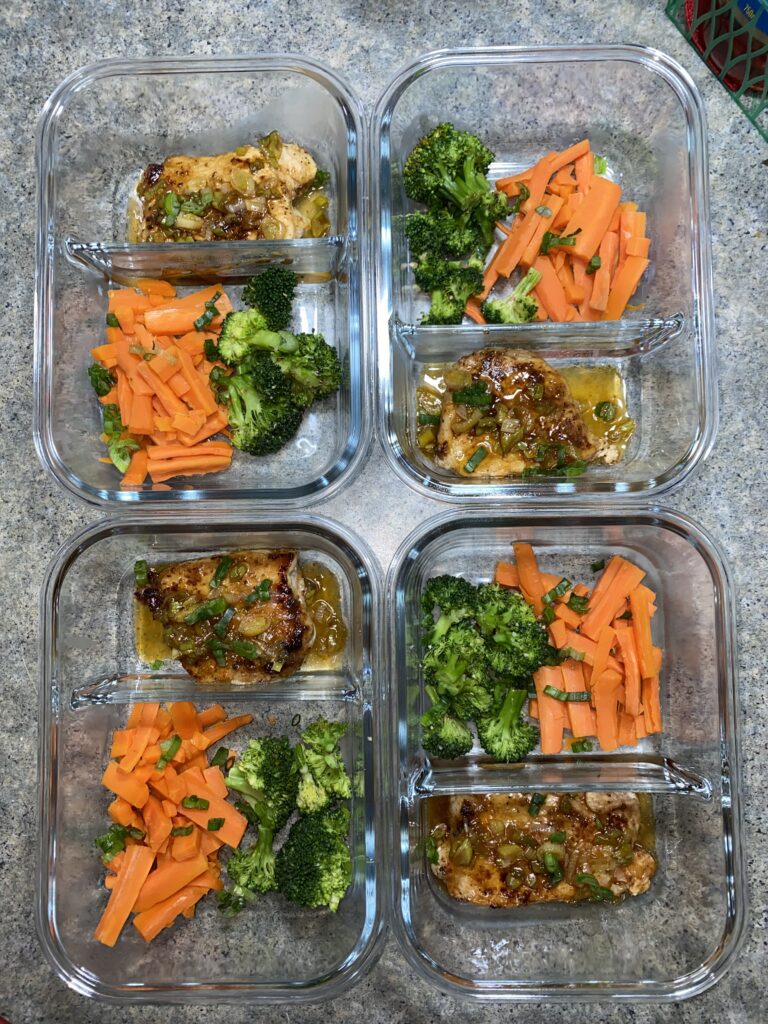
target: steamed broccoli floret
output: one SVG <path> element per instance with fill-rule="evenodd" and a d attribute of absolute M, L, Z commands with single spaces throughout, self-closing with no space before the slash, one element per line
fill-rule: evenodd
<path fill-rule="evenodd" d="M 433 687 L 427 686 L 426 691 L 433 704 L 421 717 L 422 737 L 422 746 L 431 756 L 447 759 L 454 759 L 462 756 L 470 751 L 473 745 L 472 734 L 464 723 L 451 715 Z"/>
<path fill-rule="evenodd" d="M 430 293 L 431 305 L 429 312 L 422 319 L 423 324 L 447 324 L 460 323 L 463 318 L 465 305 L 470 296 L 483 290 L 483 260 L 475 254 L 466 261 L 447 261 L 437 256 L 427 255 L 417 265 L 414 271 L 415 281 L 421 290 Z"/>
<path fill-rule="evenodd" d="M 341 365 L 336 350 L 326 343 L 322 335 L 318 333 L 302 333 L 293 336 L 296 340 L 296 348 L 292 351 L 283 351 L 275 354 L 273 358 L 282 371 L 293 380 L 293 396 L 296 403 L 305 407 L 315 400 L 326 397 L 338 389 L 341 382 Z"/>
<path fill-rule="evenodd" d="M 286 329 L 291 322 L 293 299 L 298 280 L 296 274 L 284 267 L 272 266 L 250 279 L 243 289 L 242 299 L 245 304 L 255 308 L 263 315 L 266 327 L 273 332 Z"/>
<path fill-rule="evenodd" d="M 259 892 L 266 892 L 275 888 L 275 856 L 272 847 L 275 834 L 284 826 L 296 806 L 298 782 L 297 770 L 292 748 L 287 737 L 265 737 L 251 741 L 246 749 L 238 758 L 226 777 L 227 786 L 241 794 L 243 809 L 250 821 L 258 823 L 258 840 L 249 850 L 235 850 L 227 863 L 227 870 L 232 886 L 219 897 L 220 909 L 229 914 L 236 913 Z"/>
<path fill-rule="evenodd" d="M 522 760 L 537 744 L 539 737 L 538 730 L 531 724 L 521 720 L 521 711 L 527 696 L 527 690 L 510 689 L 497 715 L 478 719 L 476 723 L 480 742 L 486 752 L 498 760 L 508 762 Z"/>
<path fill-rule="evenodd" d="M 556 663 L 556 654 L 551 647 L 545 626 L 537 620 L 532 609 L 520 595 L 509 589 L 496 584 L 484 584 L 477 589 L 475 617 L 479 628 L 487 642 L 488 659 L 494 670 L 504 676 L 518 679 L 527 677 L 542 665 Z"/>
<path fill-rule="evenodd" d="M 422 625 L 425 647 L 435 642 L 446 633 L 452 625 L 465 619 L 474 617 L 478 588 L 463 578 L 445 574 L 434 577 L 429 580 L 422 596 Z M 433 618 L 436 607 L 439 613 L 437 621 Z"/>
<path fill-rule="evenodd" d="M 482 246 L 485 241 L 476 226 L 468 222 L 464 215 L 456 216 L 446 209 L 413 213 L 406 216 L 405 229 L 411 252 L 418 261 L 428 256 L 433 256 L 445 259 L 459 259 Z"/>
<path fill-rule="evenodd" d="M 494 701 L 492 692 L 494 682 L 484 639 L 470 622 L 453 625 L 448 632 L 427 649 L 423 658 L 424 675 L 426 682 L 434 686 L 441 700 L 448 704 L 463 719 L 473 718 L 477 714 L 487 714 L 492 709 Z"/>
<path fill-rule="evenodd" d="M 346 731 L 346 723 L 331 723 L 320 717 L 303 732 L 300 742 L 295 749 L 295 756 L 299 771 L 299 782 L 297 800 L 299 810 L 303 813 L 311 813 L 323 809 L 335 798 L 348 799 L 351 795 L 351 781 L 339 749 L 339 741 Z"/>
<path fill-rule="evenodd" d="M 420 321 L 422 325 L 444 326 L 461 324 L 464 316 L 465 304 L 458 300 L 448 293 L 440 291 L 433 291 L 430 296 L 430 310 L 422 316 Z"/>
<path fill-rule="evenodd" d="M 234 446 L 255 456 L 264 456 L 278 451 L 295 435 L 301 424 L 304 412 L 292 396 L 290 383 L 280 369 L 265 355 L 252 356 L 220 385 L 219 395 L 228 407 L 229 425 Z"/>
<path fill-rule="evenodd" d="M 300 818 L 293 825 L 286 841 L 277 856 L 276 867 L 277 888 L 289 899 L 299 905 L 309 907 L 326 907 L 335 912 L 352 882 L 352 863 L 347 841 L 349 813 L 345 806 L 329 811 L 323 811 Z"/>
<path fill-rule="evenodd" d="M 254 348 L 254 339 L 261 333 L 274 334 L 267 327 L 266 320 L 257 308 L 228 313 L 223 322 L 218 343 L 218 355 L 221 360 L 231 366 L 235 366 L 242 362 Z"/>
<path fill-rule="evenodd" d="M 502 324 L 510 324 L 525 323 L 534 320 L 538 312 L 538 302 L 529 294 L 542 278 L 540 272 L 531 267 L 509 296 L 502 299 L 487 300 L 481 305 L 481 310 L 488 323 Z"/>

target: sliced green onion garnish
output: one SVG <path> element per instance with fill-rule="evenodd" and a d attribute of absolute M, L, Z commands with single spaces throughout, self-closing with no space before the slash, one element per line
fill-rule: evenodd
<path fill-rule="evenodd" d="M 546 605 L 543 609 L 542 614 L 542 621 L 547 625 L 552 623 L 555 619 L 555 613 L 553 609 L 550 605 Z"/>
<path fill-rule="evenodd" d="M 552 209 L 544 205 L 536 207 L 535 212 L 543 217 L 552 217 Z"/>
<path fill-rule="evenodd" d="M 549 841 L 555 843 L 564 844 L 566 840 L 566 833 L 563 831 L 556 831 L 551 833 L 549 837 Z"/>
<path fill-rule="evenodd" d="M 542 596 L 542 600 L 545 605 L 550 605 L 560 598 L 571 589 L 572 583 L 567 578 L 562 578 L 558 584 Z"/>
<path fill-rule="evenodd" d="M 107 326 L 115 328 L 119 328 L 121 326 L 117 317 L 114 313 L 111 312 L 106 314 L 106 320 Z"/>
<path fill-rule="evenodd" d="M 587 596 L 580 596 L 572 593 L 567 603 L 567 607 L 578 614 L 584 614 L 588 611 L 589 605 L 589 600 Z"/>
<path fill-rule="evenodd" d="M 224 581 L 231 567 L 233 562 L 232 558 L 228 556 L 224 556 L 220 561 L 212 578 L 209 585 L 210 589 L 217 589 Z"/>
<path fill-rule="evenodd" d="M 488 456 L 488 449 L 483 446 L 479 446 L 475 451 L 465 465 L 464 468 L 467 473 L 473 473 L 481 463 Z"/>
<path fill-rule="evenodd" d="M 164 664 L 163 660 L 158 659 L 151 662 L 149 666 L 151 670 L 156 671 L 162 668 Z"/>
<path fill-rule="evenodd" d="M 210 362 L 216 362 L 218 359 L 218 348 L 211 338 L 206 338 L 204 342 L 204 354 L 206 359 Z"/>
<path fill-rule="evenodd" d="M 214 617 L 223 614 L 227 607 L 227 602 L 222 596 L 205 602 L 200 605 L 184 617 L 185 624 L 193 625 L 205 619 Z"/>
<path fill-rule="evenodd" d="M 136 586 L 145 586 L 148 582 L 148 565 L 147 561 L 142 559 L 135 562 L 134 567 L 134 575 Z"/>
<path fill-rule="evenodd" d="M 604 401 L 599 403 L 595 406 L 593 411 L 595 416 L 608 424 L 616 418 L 616 407 L 612 402 Z"/>
<path fill-rule="evenodd" d="M 207 646 L 219 667 L 225 667 L 227 664 L 227 652 L 228 648 L 226 643 L 221 639 L 214 635 L 209 638 L 207 642 Z"/>
<path fill-rule="evenodd" d="M 171 836 L 186 836 L 192 834 L 194 826 L 192 824 L 187 826 L 176 826 L 172 828 L 171 832 Z"/>
<path fill-rule="evenodd" d="M 271 583 L 269 579 L 263 579 L 259 585 L 244 598 L 244 603 L 250 606 L 258 601 L 263 603 L 269 600 L 270 595 Z"/>
<path fill-rule="evenodd" d="M 209 819 L 207 825 L 207 830 L 214 832 L 220 830 L 225 823 L 225 819 L 222 817 L 218 817 Z"/>
<path fill-rule="evenodd" d="M 591 898 L 597 901 L 601 901 L 612 902 L 615 898 L 613 892 L 608 888 L 601 886 L 593 874 L 585 873 L 576 873 L 575 878 L 576 884 L 586 887 L 590 890 Z"/>
<path fill-rule="evenodd" d="M 441 420 L 440 415 L 421 412 L 417 416 L 419 425 L 432 425 L 436 426 L 440 424 Z"/>
<path fill-rule="evenodd" d="M 571 745 L 571 750 L 576 753 L 591 752 L 593 748 L 591 741 L 587 740 L 576 740 Z"/>
<path fill-rule="evenodd" d="M 229 645 L 229 649 L 235 654 L 246 659 L 251 660 L 259 659 L 262 655 L 261 649 L 254 644 L 249 642 L 237 640 L 232 640 Z"/>
<path fill-rule="evenodd" d="M 558 860 L 550 850 L 543 854 L 543 862 L 546 869 L 550 876 L 550 880 L 551 884 L 556 884 L 563 879 L 563 873 Z"/>
<path fill-rule="evenodd" d="M 427 860 L 431 863 L 434 864 L 438 863 L 439 857 L 437 845 L 435 840 L 432 836 L 428 836 L 425 842 L 425 852 Z"/>
<path fill-rule="evenodd" d="M 213 627 L 215 634 L 221 638 L 225 636 L 228 627 L 235 615 L 235 608 L 230 605 L 224 612 L 220 619 Z"/>
<path fill-rule="evenodd" d="M 566 646 L 560 650 L 561 658 L 565 660 L 569 658 L 578 661 L 584 661 L 585 657 L 585 652 L 576 650 L 576 649 L 570 646 Z"/>
<path fill-rule="evenodd" d="M 601 559 L 591 563 L 591 571 L 596 572 L 604 569 L 606 564 L 605 559 Z"/>
<path fill-rule="evenodd" d="M 544 793 L 534 793 L 531 797 L 528 808 L 529 815 L 536 817 L 543 806 L 546 798 Z"/>
<path fill-rule="evenodd" d="M 623 620 L 630 620 L 633 618 L 631 610 L 627 609 L 621 615 L 617 616 L 618 619 Z"/>
<path fill-rule="evenodd" d="M 157 770 L 163 770 L 176 754 L 181 746 L 181 738 L 175 734 L 174 735 L 160 742 L 161 756 L 156 763 Z"/>
<path fill-rule="evenodd" d="M 229 749 L 223 746 L 218 748 L 212 759 L 211 758 L 210 766 L 215 767 L 223 767 L 226 763 L 229 757 Z"/>
<path fill-rule="evenodd" d="M 209 801 L 205 799 L 193 794 L 182 799 L 181 806 L 186 809 L 205 810 L 209 809 Z"/>
<path fill-rule="evenodd" d="M 589 261 L 586 268 L 586 273 L 590 275 L 594 274 L 601 267 L 602 263 L 600 255 L 594 255 Z"/>
<path fill-rule="evenodd" d="M 591 698 L 591 693 L 588 691 L 565 691 L 548 684 L 544 687 L 543 692 L 549 696 L 559 701 L 566 702 L 588 702 Z"/>
<path fill-rule="evenodd" d="M 594 171 L 595 175 L 604 175 L 608 168 L 607 158 L 595 154 L 594 159 Z"/>

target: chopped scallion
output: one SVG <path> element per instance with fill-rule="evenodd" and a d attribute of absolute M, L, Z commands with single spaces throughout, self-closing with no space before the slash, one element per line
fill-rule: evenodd
<path fill-rule="evenodd" d="M 488 456 L 488 449 L 483 446 L 479 446 L 475 451 L 465 465 L 464 468 L 467 473 L 474 473 L 483 460 Z"/>
<path fill-rule="evenodd" d="M 419 425 L 431 425 L 436 426 L 440 424 L 441 420 L 440 415 L 420 412 L 417 417 Z"/>
<path fill-rule="evenodd" d="M 229 749 L 221 745 L 217 750 L 210 762 L 210 767 L 224 767 L 229 757 Z"/>
<path fill-rule="evenodd" d="M 571 595 L 567 603 L 568 608 L 578 614 L 585 614 L 589 608 L 589 597 L 572 594 Z"/>
<path fill-rule="evenodd" d="M 134 567 L 134 577 L 136 586 L 145 586 L 148 582 L 148 562 L 142 559 L 135 562 Z"/>
<path fill-rule="evenodd" d="M 259 601 L 263 603 L 268 601 L 270 596 L 271 583 L 269 579 L 263 579 L 259 585 L 244 598 L 244 603 L 249 606 Z"/>
<path fill-rule="evenodd" d="M 159 745 L 161 752 L 161 756 L 156 763 L 157 770 L 163 770 L 175 756 L 181 745 L 181 738 L 175 734 L 174 735 L 160 742 Z"/>
<path fill-rule="evenodd" d="M 207 830 L 214 832 L 220 830 L 225 823 L 225 819 L 222 817 L 218 817 L 209 819 L 207 825 Z"/>
<path fill-rule="evenodd" d="M 529 815 L 533 816 L 537 816 L 545 801 L 545 795 L 542 793 L 534 793 L 531 797 L 528 808 Z"/>
<path fill-rule="evenodd" d="M 228 556 L 224 556 L 219 563 L 213 576 L 209 584 L 210 589 L 216 589 L 221 586 L 227 575 L 231 567 L 233 562 L 232 558 Z"/>
<path fill-rule="evenodd" d="M 569 645 L 561 649 L 560 653 L 563 660 L 570 659 L 568 658 L 578 661 L 583 661 L 585 658 L 585 652 L 577 650 Z"/>
<path fill-rule="evenodd" d="M 558 584 L 543 595 L 542 600 L 545 605 L 552 605 L 558 599 L 564 596 L 571 587 L 571 582 L 566 578 L 562 578 Z"/>
<path fill-rule="evenodd" d="M 193 794 L 183 798 L 181 805 L 184 809 L 205 810 L 209 809 L 209 801 L 196 795 Z"/>
<path fill-rule="evenodd" d="M 616 407 L 612 402 L 606 401 L 602 401 L 595 406 L 593 411 L 595 416 L 601 420 L 607 423 L 613 422 L 616 416 Z"/>
<path fill-rule="evenodd" d="M 176 826 L 172 828 L 171 832 L 171 836 L 177 837 L 191 835 L 193 831 L 194 826 L 192 824 L 187 826 Z"/>
<path fill-rule="evenodd" d="M 589 261 L 586 268 L 586 274 L 591 275 L 595 273 L 601 267 L 602 263 L 600 255 L 594 255 Z"/>
<path fill-rule="evenodd" d="M 571 750 L 576 753 L 592 752 L 593 747 L 591 741 L 587 740 L 576 740 L 571 745 Z"/>
<path fill-rule="evenodd" d="M 548 206 L 542 205 L 535 208 L 537 209 L 534 211 L 542 217 L 552 217 L 552 210 Z"/>
<path fill-rule="evenodd" d="M 555 619 L 555 613 L 553 609 L 550 605 L 545 605 L 542 612 L 542 621 L 547 625 L 551 624 Z"/>
<path fill-rule="evenodd" d="M 205 602 L 200 605 L 184 617 L 184 622 L 189 625 L 193 625 L 205 619 L 214 617 L 223 614 L 227 607 L 227 602 L 222 596 Z"/>
<path fill-rule="evenodd" d="M 588 691 L 565 691 L 548 684 L 544 688 L 543 693 L 561 702 L 589 702 L 592 694 Z"/>
<path fill-rule="evenodd" d="M 106 314 L 106 320 L 107 326 L 114 328 L 120 328 L 120 323 L 117 317 L 114 313 L 111 312 Z"/>

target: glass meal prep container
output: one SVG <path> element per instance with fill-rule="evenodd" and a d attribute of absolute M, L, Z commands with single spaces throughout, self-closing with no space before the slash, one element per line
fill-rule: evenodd
<path fill-rule="evenodd" d="M 698 91 L 686 72 L 663 53 L 640 46 L 580 46 L 576 47 L 507 47 L 440 51 L 423 56 L 397 73 L 377 104 L 372 141 L 379 433 L 389 461 L 402 480 L 422 493 L 454 502 L 570 494 L 601 501 L 607 495 L 648 496 L 680 484 L 712 447 L 717 426 L 706 140 L 703 106 Z M 619 322 L 505 325 L 419 326 L 429 298 L 415 287 L 404 227 L 406 213 L 419 208 L 404 195 L 402 165 L 418 138 L 444 120 L 477 134 L 496 154 L 488 175 L 494 179 L 526 169 L 547 153 L 589 138 L 593 152 L 607 159 L 608 176 L 622 185 L 625 200 L 636 201 L 647 214 L 651 263 L 630 303 L 636 308 Z M 484 347 L 525 349 L 559 367 L 610 366 L 621 375 L 635 429 L 623 458 L 611 465 L 591 464 L 583 477 L 483 480 L 481 464 L 474 476 L 460 476 L 438 466 L 419 447 L 415 392 L 429 369 Z"/>
<path fill-rule="evenodd" d="M 294 56 L 255 56 L 234 58 L 109 60 L 75 71 L 50 97 L 41 116 L 37 140 L 38 194 L 35 355 L 35 439 L 42 463 L 61 484 L 86 501 L 102 504 L 145 502 L 155 505 L 198 500 L 224 503 L 238 498 L 297 507 L 321 499 L 351 479 L 360 466 L 370 442 L 366 354 L 362 326 L 366 317 L 361 248 L 365 238 L 363 125 L 358 101 L 333 71 Z M 141 277 L 162 277 L 178 287 L 180 294 L 220 281 L 236 307 L 244 282 L 261 268 L 274 263 L 287 265 L 301 277 L 294 304 L 294 331 L 318 331 L 339 350 L 344 378 L 339 392 L 308 410 L 297 436 L 277 454 L 262 459 L 237 452 L 225 473 L 179 478 L 170 484 L 122 490 L 116 467 L 97 461 L 106 453 L 100 439 L 100 407 L 86 376 L 91 347 L 103 343 L 108 287 L 129 285 Z M 213 156 L 254 141 L 273 130 L 306 148 L 329 175 L 329 236 L 288 240 L 128 243 L 128 201 L 146 165 L 174 154 Z"/>
<path fill-rule="evenodd" d="M 383 933 L 379 865 L 382 854 L 379 755 L 379 572 L 368 549 L 346 530 L 316 516 L 282 518 L 186 517 L 183 523 L 160 514 L 150 519 L 126 516 L 87 527 L 59 551 L 49 567 L 41 597 L 40 796 L 37 925 L 42 946 L 57 975 L 80 994 L 120 1002 L 302 1002 L 336 996 L 357 981 L 378 955 Z M 222 701 L 231 715 L 250 712 L 254 722 L 232 733 L 231 746 L 241 751 L 251 737 L 288 734 L 295 743 L 302 728 L 320 716 L 349 725 L 341 747 L 351 777 L 362 780 L 350 802 L 350 843 L 354 879 L 336 914 L 294 906 L 275 892 L 264 895 L 233 919 L 224 919 L 211 895 L 199 902 L 194 921 L 180 921 L 148 945 L 129 923 L 112 950 L 93 940 L 93 932 L 106 903 L 102 865 L 93 840 L 110 825 L 106 811 L 110 796 L 101 784 L 113 730 L 123 726 L 134 701 L 192 700 L 199 709 Z M 348 638 L 340 663 L 334 670 L 302 670 L 292 677 L 265 684 L 201 685 L 172 663 L 154 671 L 137 658 L 133 628 L 134 561 L 141 558 L 156 564 L 247 548 L 298 550 L 300 562 L 322 562 L 338 578 Z"/>
<path fill-rule="evenodd" d="M 489 510 L 438 515 L 420 526 L 401 546 L 388 576 L 390 670 L 396 687 L 391 714 L 391 775 L 397 784 L 388 798 L 395 855 L 390 895 L 394 930 L 406 957 L 422 977 L 450 993 L 491 1000 L 580 999 L 682 1000 L 716 983 L 735 958 L 745 933 L 746 889 L 741 838 L 732 590 L 726 567 L 712 540 L 688 518 L 668 510 L 579 510 L 570 506 L 505 514 Z M 464 575 L 475 583 L 491 579 L 498 561 L 510 558 L 512 542 L 531 542 L 542 571 L 590 582 L 590 563 L 619 553 L 644 569 L 659 606 L 653 621 L 654 642 L 664 649 L 661 682 L 662 733 L 643 739 L 635 749 L 544 757 L 535 751 L 523 764 L 494 764 L 476 745 L 470 754 L 455 761 L 431 760 L 422 749 L 419 718 L 427 706 L 420 671 L 420 598 L 427 580 L 438 574 Z M 426 857 L 430 798 L 485 793 L 572 793 L 587 791 L 625 791 L 651 795 L 657 869 L 648 891 L 618 903 L 534 903 L 515 908 L 493 909 L 455 901 L 432 873 Z"/>

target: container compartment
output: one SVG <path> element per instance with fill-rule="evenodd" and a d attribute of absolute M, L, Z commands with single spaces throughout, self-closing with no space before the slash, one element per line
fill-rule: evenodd
<path fill-rule="evenodd" d="M 659 52 L 631 46 L 577 48 L 500 48 L 435 52 L 404 68 L 389 85 L 377 107 L 372 151 L 373 193 L 380 205 L 375 223 L 379 409 L 379 430 L 391 465 L 405 482 L 431 496 L 457 502 L 574 493 L 587 498 L 607 493 L 655 493 L 679 484 L 712 447 L 717 421 L 717 400 L 711 371 L 714 337 L 711 291 L 705 130 L 700 98 L 684 71 Z M 493 179 L 529 166 L 545 153 L 589 136 L 594 150 L 607 158 L 610 176 L 647 212 L 652 261 L 632 304 L 643 306 L 618 323 L 439 327 L 418 326 L 428 300 L 415 289 L 404 232 L 405 214 L 415 208 L 402 191 L 402 163 L 422 134 L 445 119 L 480 134 L 497 155 L 489 173 Z M 482 477 L 461 478 L 438 469 L 419 456 L 414 425 L 414 387 L 424 363 L 440 350 L 447 361 L 489 346 L 529 349 L 539 356 L 571 362 L 614 361 L 634 396 L 629 412 L 638 421 L 634 443 L 624 459 L 611 466 L 592 466 L 583 477 L 571 479 L 483 481 Z M 570 102 L 554 106 L 540 99 L 552 94 L 553 87 Z"/>
<path fill-rule="evenodd" d="M 39 179 L 35 437 L 41 459 L 58 481 L 85 500 L 100 504 L 141 501 L 162 505 L 189 500 L 221 502 L 242 498 L 273 504 L 305 505 L 327 496 L 353 476 L 369 447 L 370 431 L 366 392 L 367 362 L 361 328 L 365 315 L 359 240 L 363 175 L 362 124 L 357 100 L 333 74 L 310 62 L 284 57 L 185 60 L 107 61 L 76 72 L 52 95 L 42 115 L 38 138 Z M 309 410 L 296 438 L 275 456 L 259 459 L 237 454 L 229 472 L 123 491 L 115 468 L 100 463 L 99 410 L 85 375 L 91 346 L 102 343 L 107 288 L 113 283 L 128 285 L 141 276 L 162 277 L 182 288 L 220 280 L 235 301 L 246 278 L 272 262 L 290 266 L 301 278 L 294 308 L 295 330 L 318 330 L 338 349 L 345 373 L 340 392 Z M 135 244 L 127 241 L 127 200 L 146 163 L 174 153 L 210 155 L 234 148 L 272 129 L 306 147 L 332 176 L 329 184 L 331 229 L 328 238 L 267 241 Z"/>
<path fill-rule="evenodd" d="M 566 506 L 507 515 L 490 511 L 439 515 L 417 529 L 401 546 L 389 574 L 390 648 L 398 695 L 392 714 L 392 770 L 398 781 L 390 802 L 394 814 L 393 841 L 399 857 L 392 892 L 394 921 L 406 956 L 424 976 L 444 989 L 486 999 L 583 998 L 683 999 L 715 983 L 733 959 L 743 936 L 746 894 L 741 851 L 732 599 L 727 571 L 713 542 L 686 517 L 664 510 L 620 512 L 613 508 L 589 513 Z M 492 578 L 497 561 L 510 557 L 512 542 L 531 542 L 543 571 L 590 583 L 590 563 L 618 552 L 644 568 L 659 600 L 653 622 L 654 640 L 664 651 L 661 679 L 662 733 L 643 739 L 634 749 L 543 757 L 535 752 L 523 764 L 497 765 L 477 747 L 457 761 L 430 760 L 421 747 L 420 717 L 427 706 L 420 670 L 420 597 L 428 578 L 444 573 L 462 575 L 477 583 Z M 514 910 L 492 910 L 456 904 L 424 870 L 425 802 L 433 795 L 530 791 L 572 792 L 620 790 L 653 794 L 660 868 L 649 892 L 612 908 L 589 904 L 533 906 Z"/>
<path fill-rule="evenodd" d="M 309 1001 L 332 997 L 357 981 L 378 954 L 382 932 L 376 839 L 380 831 L 378 705 L 378 570 L 357 540 L 317 518 L 274 522 L 200 519 L 183 524 L 159 517 L 150 522 L 127 518 L 88 528 L 63 549 L 52 564 L 43 592 L 41 675 L 41 814 L 37 922 L 43 949 L 58 975 L 78 992 L 106 1000 L 133 1002 Z M 201 708 L 222 700 L 230 715 L 251 712 L 255 721 L 232 734 L 232 746 L 240 751 L 253 736 L 287 734 L 295 743 L 302 728 L 321 715 L 349 725 L 341 746 L 355 788 L 351 803 L 350 845 L 353 859 L 353 884 L 336 914 L 298 908 L 276 893 L 266 894 L 231 921 L 222 917 L 213 898 L 203 899 L 194 920 L 181 922 L 147 946 L 129 923 L 112 951 L 90 938 L 106 901 L 101 864 L 92 839 L 107 828 L 108 793 L 100 784 L 112 731 L 122 725 L 134 700 L 192 700 Z M 305 672 L 266 687 L 255 685 L 204 686 L 171 665 L 155 673 L 135 657 L 132 622 L 133 561 L 140 556 L 157 563 L 248 547 L 287 547 L 298 549 L 302 561 L 321 561 L 333 571 L 341 585 L 343 610 L 350 637 L 337 670 Z"/>

